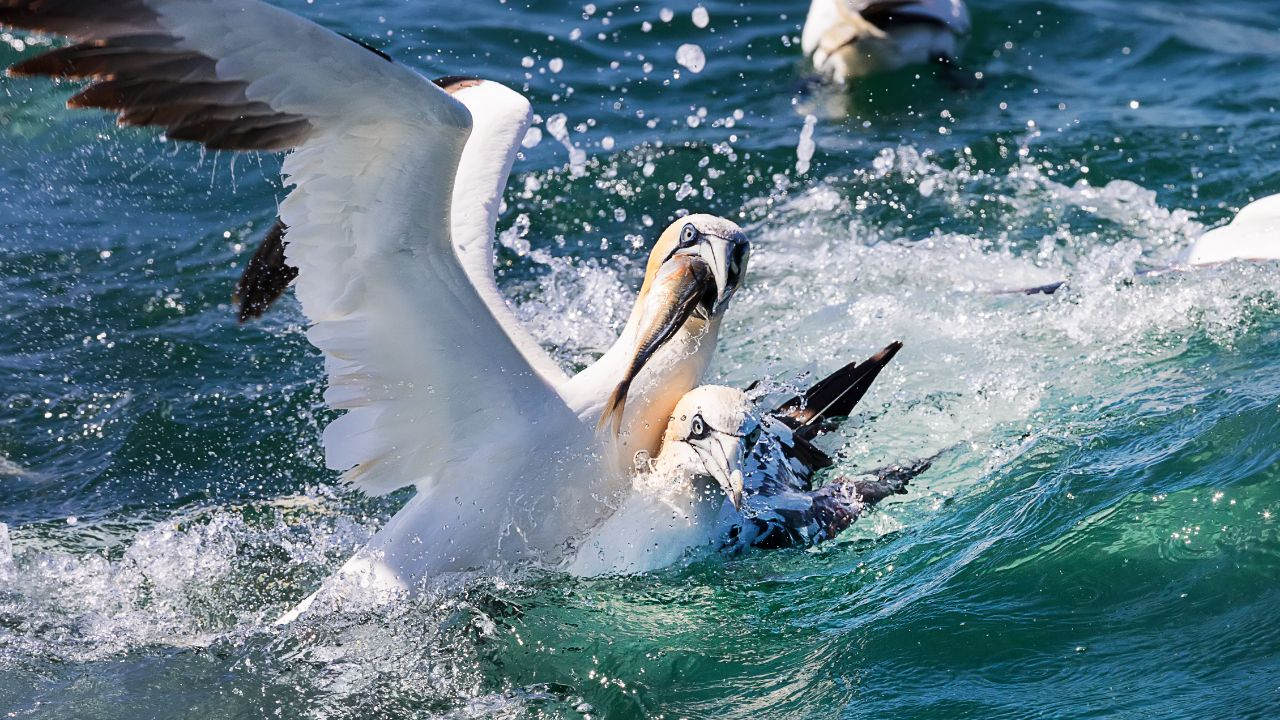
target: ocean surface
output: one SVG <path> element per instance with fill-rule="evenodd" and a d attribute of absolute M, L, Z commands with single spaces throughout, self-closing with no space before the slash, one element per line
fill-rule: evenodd
<path fill-rule="evenodd" d="M 703 558 L 644 576 L 583 580 L 531 569 L 371 613 L 318 615 L 280 630 L 270 621 L 308 594 L 409 498 L 409 492 L 371 500 L 343 487 L 322 464 L 322 367 L 291 295 L 260 322 L 236 325 L 230 291 L 282 195 L 278 157 L 204 153 L 63 105 L 70 85 L 0 78 L 0 716 L 22 718 L 1275 718 L 1280 705 L 1280 266 L 1233 264 L 1191 273 L 1142 276 L 1253 199 L 1280 191 L 1280 18 L 1270 0 L 976 0 L 963 68 L 972 83 L 909 69 L 837 92 L 811 83 L 797 43 L 808 0 L 705 1 L 706 23 L 687 4 L 470 0 L 285 0 L 279 4 L 382 49 L 427 74 L 479 74 L 525 91 L 540 117 L 506 192 L 499 281 L 519 313 L 567 366 L 582 367 L 614 339 L 640 281 L 647 245 L 680 212 L 714 211 L 742 222 L 754 243 L 748 282 L 731 307 L 712 374 L 717 382 L 797 384 L 900 339 L 906 345 L 853 418 L 822 444 L 841 458 L 836 473 L 940 453 L 910 491 L 821 548 Z M 28 56 L 47 39 L 0 33 L 0 65 Z M 1054 297 L 992 293 L 1065 278 L 1072 284 Z M 698 45 L 706 64 L 697 74 L 675 60 L 680 45 Z"/>

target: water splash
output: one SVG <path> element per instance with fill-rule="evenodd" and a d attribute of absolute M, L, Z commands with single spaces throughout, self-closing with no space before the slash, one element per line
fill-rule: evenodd
<path fill-rule="evenodd" d="M 676 52 L 675 58 L 678 64 L 695 74 L 702 72 L 706 64 L 705 54 L 700 46 L 691 43 L 687 43 L 679 46 Z"/>
<path fill-rule="evenodd" d="M 810 164 L 816 148 L 816 144 L 813 139 L 813 135 L 817 120 L 816 116 L 812 114 L 805 115 L 803 126 L 801 130 L 796 150 L 797 161 L 796 159 L 795 171 L 797 175 L 807 174 L 810 168 Z"/>

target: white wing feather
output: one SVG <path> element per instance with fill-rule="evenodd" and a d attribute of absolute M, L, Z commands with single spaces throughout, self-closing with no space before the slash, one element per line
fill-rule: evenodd
<path fill-rule="evenodd" d="M 522 140 L 531 122 L 532 110 L 528 100 L 518 93 L 499 84 L 488 81 L 456 91 L 453 96 L 472 111 L 473 128 L 460 162 L 454 190 L 453 242 L 460 262 L 487 306 L 532 366 L 554 387 L 563 388 L 570 378 L 513 313 L 496 283 L 494 269 L 495 245 L 494 233 L 509 175 Z"/>
<path fill-rule="evenodd" d="M 325 430 L 326 462 L 375 494 L 413 483 L 423 485 L 452 461 L 486 453 L 480 445 L 496 424 L 506 425 L 503 450 L 509 457 L 578 421 L 491 314 L 461 266 L 451 242 L 450 211 L 455 174 L 472 122 L 467 108 L 421 76 L 311 22 L 255 0 L 8 0 L 0 5 L 0 23 L 64 33 L 87 43 L 67 49 L 97 64 L 104 50 L 128 62 L 95 74 L 68 72 L 64 56 L 31 72 L 90 77 L 100 82 L 81 104 L 119 110 L 122 122 L 164 125 L 175 136 L 200 140 L 213 147 L 268 148 L 298 146 L 283 168 L 294 189 L 280 207 L 281 218 L 289 227 L 288 260 L 300 269 L 296 292 L 312 325 L 307 337 L 324 353 L 329 379 L 326 401 L 348 411 Z M 175 59 L 193 69 L 174 75 Z"/>

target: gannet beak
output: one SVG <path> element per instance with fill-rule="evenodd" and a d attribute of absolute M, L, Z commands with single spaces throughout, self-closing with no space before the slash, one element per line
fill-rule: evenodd
<path fill-rule="evenodd" d="M 698 256 L 702 257 L 710 268 L 714 277 L 717 290 L 716 298 L 710 310 L 711 315 L 718 315 L 723 311 L 741 283 L 749 255 L 749 244 L 745 237 L 739 233 L 733 233 L 724 237 L 717 235 L 699 234 L 696 249 Z"/>
<path fill-rule="evenodd" d="M 616 434 L 620 429 L 627 395 L 631 383 L 656 352 L 673 337 L 689 318 L 697 311 L 708 317 L 718 301 L 720 286 L 710 265 L 698 254 L 675 254 L 665 262 L 654 279 L 654 285 L 646 297 L 633 355 L 623 379 L 618 383 L 606 404 L 597 429 L 603 428 L 612 423 Z"/>
<path fill-rule="evenodd" d="M 741 469 L 744 461 L 745 449 L 738 436 L 713 432 L 706 442 L 706 447 L 695 447 L 703 462 L 703 466 L 716 481 L 735 509 L 741 511 L 744 491 L 744 477 Z"/>
<path fill-rule="evenodd" d="M 741 511 L 744 488 L 743 477 L 740 470 L 734 470 L 726 481 L 721 485 L 725 491 L 728 499 L 736 510 Z"/>

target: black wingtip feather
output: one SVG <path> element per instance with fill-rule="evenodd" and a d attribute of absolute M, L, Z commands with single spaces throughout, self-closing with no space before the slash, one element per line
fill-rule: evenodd
<path fill-rule="evenodd" d="M 297 275 L 298 270 L 287 263 L 284 252 L 284 238 L 288 228 L 281 220 L 277 219 L 265 236 L 251 259 L 238 283 L 234 299 L 239 305 L 238 319 L 241 323 L 260 317 L 274 301 L 278 299 Z"/>
<path fill-rule="evenodd" d="M 795 397 L 785 402 L 772 413 L 794 428 L 796 435 L 806 439 L 813 439 L 825 429 L 825 424 L 834 419 L 848 416 L 864 396 L 880 373 L 902 347 L 901 341 L 895 341 L 865 361 L 848 364 L 817 383 L 806 392 L 803 397 Z"/>

